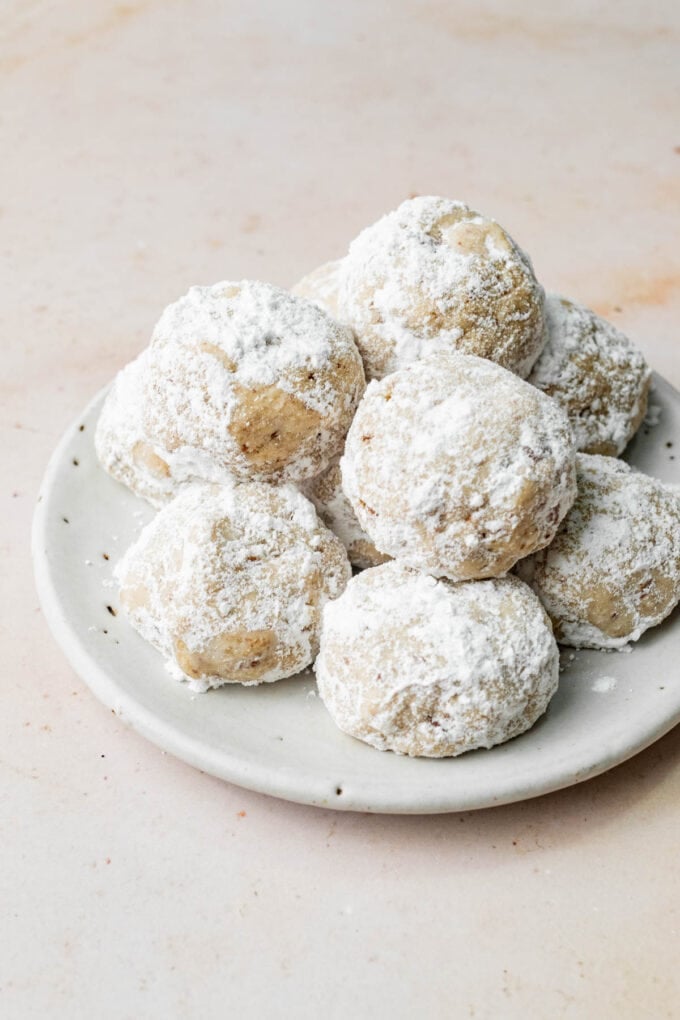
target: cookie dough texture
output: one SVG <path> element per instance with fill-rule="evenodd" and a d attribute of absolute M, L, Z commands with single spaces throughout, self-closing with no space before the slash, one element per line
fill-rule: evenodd
<path fill-rule="evenodd" d="M 379 565 L 387 561 L 390 557 L 379 552 L 360 526 L 353 509 L 343 490 L 339 462 L 335 461 L 325 472 L 315 478 L 301 484 L 300 489 L 313 503 L 321 519 L 331 531 L 339 537 L 347 551 L 350 562 L 358 568 L 366 568 Z"/>
<path fill-rule="evenodd" d="M 237 681 L 246 685 L 277 680 L 294 674 L 311 664 L 317 652 L 323 605 L 342 592 L 352 572 L 342 543 L 320 523 L 312 505 L 291 485 L 274 486 L 253 482 L 234 483 L 217 486 L 202 484 L 187 485 L 147 526 L 116 568 L 121 606 L 135 629 L 165 655 L 174 674 L 199 690 Z"/>
<path fill-rule="evenodd" d="M 651 373 L 643 356 L 620 330 L 582 305 L 551 293 L 546 297 L 545 306 L 547 330 L 547 342 L 530 375 L 528 381 L 556 400 L 568 414 L 579 451 L 592 454 L 620 455 L 645 418 Z"/>
<path fill-rule="evenodd" d="M 168 451 L 186 450 L 239 477 L 273 481 L 302 479 L 319 473 L 342 448 L 343 440 L 365 385 L 362 364 L 350 330 L 313 305 L 267 283 L 244 281 L 237 283 L 224 282 L 208 287 L 195 287 L 165 310 L 155 329 L 150 347 L 145 406 L 145 431 Z"/>
<path fill-rule="evenodd" d="M 543 289 L 536 279 L 529 258 L 496 222 L 481 215 L 460 202 L 438 197 L 421 197 L 408 200 L 357 236 L 339 267 L 338 315 L 353 327 L 368 377 L 378 379 L 432 352 L 455 351 L 488 358 L 525 378 L 544 345 Z"/>
<path fill-rule="evenodd" d="M 412 756 L 451 757 L 476 748 L 489 748 L 528 730 L 544 712 L 558 684 L 558 651 L 547 616 L 529 588 L 514 577 L 456 584 L 421 574 L 395 561 L 354 576 L 341 597 L 325 608 L 320 653 L 315 666 L 320 695 L 337 725 L 345 732 L 378 748 Z"/>
<path fill-rule="evenodd" d="M 315 304 L 334 318 L 339 318 L 338 299 L 339 273 L 341 260 L 334 260 L 323 264 L 305 276 L 292 288 L 291 293 Z"/>
<path fill-rule="evenodd" d="M 673 609 L 680 598 L 680 493 L 612 458 L 580 454 L 577 458 L 578 496 L 551 546 L 517 564 L 517 574 L 532 586 L 551 617 L 558 642 L 575 647 L 616 648 L 638 639 L 649 628 L 661 622 Z"/>
<path fill-rule="evenodd" d="M 470 356 L 440 354 L 423 359 L 378 382 L 371 381 L 350 430 L 341 464 L 343 486 L 360 524 L 379 550 L 425 572 L 458 580 L 501 576 L 519 559 L 549 544 L 576 495 L 573 437 L 565 414 L 555 402 L 516 376 L 489 361 Z"/>

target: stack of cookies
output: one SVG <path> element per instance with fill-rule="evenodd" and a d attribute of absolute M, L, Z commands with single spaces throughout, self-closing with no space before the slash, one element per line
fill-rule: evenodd
<path fill-rule="evenodd" d="M 100 460 L 110 474 L 160 510 L 117 567 L 122 606 L 134 627 L 163 653 L 173 673 L 200 691 L 226 683 L 256 684 L 293 675 L 315 661 L 319 693 L 340 729 L 381 749 L 439 758 L 497 744 L 527 730 L 543 714 L 558 684 L 558 644 L 599 648 L 623 646 L 666 617 L 680 598 L 680 499 L 676 492 L 616 461 L 645 416 L 651 374 L 642 356 L 616 328 L 575 302 L 543 293 L 528 257 L 500 226 L 459 202 L 423 196 L 408 201 L 361 233 L 342 260 L 321 266 L 288 292 L 264 283 L 242 281 L 195 288 L 163 313 L 147 349 L 118 375 L 101 413 L 96 440 Z"/>

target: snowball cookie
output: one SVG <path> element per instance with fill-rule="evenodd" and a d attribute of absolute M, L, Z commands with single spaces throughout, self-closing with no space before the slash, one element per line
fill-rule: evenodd
<path fill-rule="evenodd" d="M 187 448 L 240 477 L 268 480 L 298 480 L 319 473 L 339 451 L 364 387 L 363 368 L 351 332 L 314 305 L 266 283 L 247 281 L 192 288 L 184 297 L 167 308 L 155 328 L 151 344 L 145 427 L 169 451 Z"/>
<path fill-rule="evenodd" d="M 353 326 L 368 378 L 380 378 L 431 352 L 456 350 L 490 359 L 523 377 L 527 375 L 544 344 L 543 290 L 535 278 L 529 258 L 496 222 L 480 215 L 461 202 L 435 197 L 418 197 L 405 202 L 359 235 L 339 269 L 339 318 Z"/>
<path fill-rule="evenodd" d="M 148 524 L 116 569 L 122 607 L 134 627 L 167 657 L 172 671 L 199 691 L 233 681 L 248 685 L 288 677 L 312 663 L 317 651 L 323 604 L 341 593 L 352 572 L 341 542 L 321 524 L 311 504 L 291 484 L 277 487 L 255 482 L 232 483 L 224 486 L 197 484 L 188 486 Z"/>
<path fill-rule="evenodd" d="M 323 264 L 304 277 L 292 288 L 291 293 L 310 301 L 335 318 L 339 318 L 338 303 L 338 274 L 341 260 L 335 260 Z"/>
<path fill-rule="evenodd" d="M 158 509 L 175 496 L 180 486 L 187 481 L 201 479 L 219 482 L 228 481 L 230 475 L 207 457 L 187 447 L 169 452 L 145 432 L 144 409 L 149 357 L 145 351 L 118 373 L 102 407 L 95 433 L 95 448 L 101 464 L 109 474 Z"/>
<path fill-rule="evenodd" d="M 361 525 L 379 550 L 427 572 L 457 580 L 501 576 L 519 559 L 549 543 L 576 495 L 573 437 L 565 413 L 552 399 L 496 364 L 473 356 L 440 354 L 423 359 L 379 381 L 370 383 L 350 430 L 341 464 L 343 486 Z"/>
<path fill-rule="evenodd" d="M 552 619 L 558 642 L 575 647 L 615 648 L 636 640 L 649 628 L 661 622 L 673 609 L 680 598 L 680 493 L 612 458 L 579 454 L 577 458 L 578 497 L 551 546 L 517 565 L 517 574 L 532 585 Z"/>
<path fill-rule="evenodd" d="M 457 584 L 423 575 L 395 561 L 359 574 L 351 580 L 341 598 L 325 607 L 320 652 L 315 668 L 320 695 L 339 729 L 378 748 L 412 756 L 445 757 L 506 741 L 531 727 L 545 710 L 558 684 L 558 652 L 548 617 L 529 588 L 515 577 Z"/>
<path fill-rule="evenodd" d="M 355 566 L 362 569 L 378 565 L 387 561 L 389 557 L 377 550 L 367 535 L 360 526 L 353 509 L 343 490 L 339 463 L 337 460 L 322 474 L 301 484 L 300 489 L 313 503 L 322 521 L 339 537 L 346 549 L 350 562 Z"/>
<path fill-rule="evenodd" d="M 557 295 L 547 295 L 545 303 L 547 330 L 547 344 L 530 374 L 528 381 L 559 402 L 568 414 L 575 436 L 578 450 L 615 456 L 621 453 L 645 417 L 651 372 L 643 356 L 617 328 L 585 307 Z"/>
<path fill-rule="evenodd" d="M 95 449 L 100 463 L 111 476 L 157 507 L 171 499 L 176 490 L 167 460 L 149 441 L 145 433 L 143 419 L 144 383 L 147 361 L 146 350 L 118 373 L 104 401 L 95 432 Z"/>

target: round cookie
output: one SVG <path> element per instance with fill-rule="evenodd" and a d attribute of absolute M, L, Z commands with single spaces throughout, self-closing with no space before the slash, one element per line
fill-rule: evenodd
<path fill-rule="evenodd" d="M 359 522 L 379 550 L 431 574 L 459 580 L 500 576 L 519 559 L 549 543 L 576 495 L 573 439 L 565 413 L 555 402 L 516 376 L 489 361 L 470 356 L 439 354 L 423 359 L 378 382 L 370 382 L 348 435 L 341 465 L 343 486 Z"/>
<path fill-rule="evenodd" d="M 574 433 L 578 450 L 593 454 L 619 455 L 637 430 L 646 414 L 651 372 L 643 356 L 622 332 L 587 308 L 557 295 L 546 295 L 545 308 L 547 331 L 547 342 L 527 381 L 559 402 L 568 414 Z"/>
<path fill-rule="evenodd" d="M 343 491 L 339 461 L 336 461 L 322 474 L 301 484 L 300 489 L 313 503 L 321 519 L 331 531 L 339 537 L 346 549 L 350 561 L 353 566 L 362 569 L 380 565 L 390 558 L 377 550 L 366 533 L 361 529 L 351 504 Z"/>
<path fill-rule="evenodd" d="M 236 476 L 271 481 L 304 479 L 322 471 L 339 451 L 365 385 L 361 360 L 350 331 L 314 305 L 266 283 L 244 281 L 192 288 L 184 297 L 167 308 L 155 328 L 150 348 L 145 411 L 145 430 L 170 452 L 184 448 Z"/>
<path fill-rule="evenodd" d="M 291 290 L 292 294 L 310 301 L 336 319 L 339 317 L 338 302 L 338 277 L 341 260 L 334 260 L 321 265 L 301 279 Z"/>
<path fill-rule="evenodd" d="M 423 575 L 395 561 L 354 576 L 340 599 L 325 606 L 320 651 L 315 667 L 319 692 L 334 721 L 343 731 L 378 748 L 412 756 L 445 757 L 507 741 L 531 727 L 546 708 L 557 687 L 559 656 L 548 618 L 531 590 L 515 577 L 457 584 Z"/>
<path fill-rule="evenodd" d="M 247 685 L 274 681 L 294 674 L 312 663 L 317 651 L 323 605 L 340 594 L 352 573 L 343 545 L 319 520 L 311 503 L 289 484 L 277 488 L 257 481 L 219 485 L 196 484 L 187 486 L 150 522 L 116 568 L 121 606 L 134 627 L 167 657 L 171 671 L 198 691 L 234 681 Z"/>
<path fill-rule="evenodd" d="M 661 622 L 673 609 L 680 598 L 680 494 L 614 458 L 581 454 L 577 455 L 578 496 L 551 546 L 517 564 L 517 574 L 532 585 L 552 620 L 558 642 L 575 647 L 616 648 L 638 639 L 647 629 Z"/>
<path fill-rule="evenodd" d="M 147 349 L 118 373 L 104 401 L 95 432 L 95 448 L 101 464 L 109 474 L 158 509 L 173 498 L 183 483 L 197 479 L 221 482 L 229 480 L 229 474 L 200 452 L 185 447 L 170 452 L 146 433 L 144 408 L 149 364 Z"/>
<path fill-rule="evenodd" d="M 156 507 L 160 507 L 174 496 L 176 489 L 167 460 L 149 441 L 144 431 L 143 410 L 145 380 L 148 358 L 146 350 L 117 374 L 102 406 L 95 433 L 95 449 L 100 463 L 110 475 Z"/>
<path fill-rule="evenodd" d="M 420 197 L 406 201 L 356 237 L 339 269 L 338 317 L 353 327 L 368 379 L 382 377 L 430 353 L 458 351 L 490 359 L 525 378 L 544 345 L 543 289 L 536 279 L 529 258 L 496 222 L 481 215 L 462 203 L 438 197 Z"/>

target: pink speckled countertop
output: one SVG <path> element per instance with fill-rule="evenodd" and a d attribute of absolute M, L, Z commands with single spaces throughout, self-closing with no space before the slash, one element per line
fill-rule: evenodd
<path fill-rule="evenodd" d="M 38 611 L 28 552 L 30 517 L 46 459 L 64 427 L 111 374 L 142 347 L 161 308 L 193 283 L 251 276 L 287 285 L 318 262 L 340 254 L 357 230 L 413 192 L 457 196 L 499 219 L 531 254 L 543 283 L 592 305 L 629 332 L 659 371 L 680 387 L 680 119 L 680 10 L 675 2 L 576 4 L 569 15 L 530 2 L 264 2 L 245 5 L 228 0 L 5 0 L 0 31 L 0 186 L 3 479 L 2 660 L 5 664 L 0 732 L 1 840 L 0 1012 L 6 1018 L 287 1017 L 657 1018 L 679 1015 L 680 727 L 627 764 L 589 783 L 531 802 L 477 813 L 423 818 L 342 815 L 283 803 L 218 782 L 160 753 L 102 708 L 64 662 Z"/>

